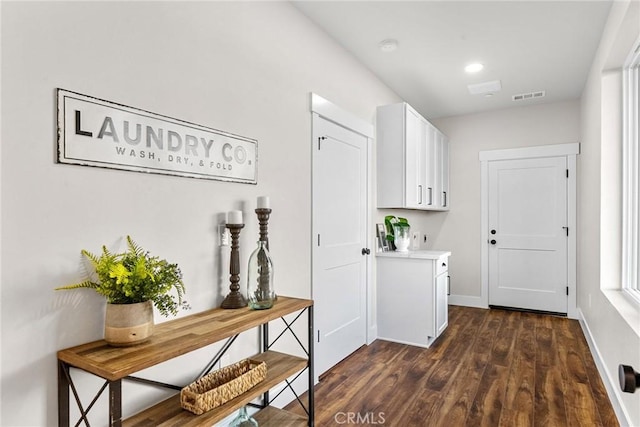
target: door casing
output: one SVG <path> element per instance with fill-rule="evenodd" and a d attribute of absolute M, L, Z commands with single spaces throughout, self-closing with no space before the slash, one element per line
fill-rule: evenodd
<path fill-rule="evenodd" d="M 574 319 L 578 319 L 577 300 L 577 227 L 576 211 L 577 203 L 577 182 L 576 157 L 580 152 L 580 143 L 570 143 L 568 144 L 561 144 L 498 150 L 481 151 L 479 157 L 481 164 L 481 292 L 480 300 L 481 306 L 488 307 L 489 301 L 489 258 L 488 254 L 489 228 L 489 162 L 499 160 L 508 160 L 566 156 L 569 176 L 567 182 L 567 215 L 569 231 L 567 246 L 567 275 L 569 291 L 567 306 L 567 316 Z"/>

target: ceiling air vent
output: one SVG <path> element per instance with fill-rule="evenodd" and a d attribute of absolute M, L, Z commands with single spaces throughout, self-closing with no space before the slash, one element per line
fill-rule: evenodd
<path fill-rule="evenodd" d="M 545 95 L 545 91 L 538 91 L 536 92 L 527 93 L 514 95 L 513 94 L 512 99 L 514 101 L 519 101 L 531 99 L 544 97 Z"/>
<path fill-rule="evenodd" d="M 501 80 L 494 80 L 496 81 L 491 81 L 475 84 L 469 84 L 468 87 L 469 93 L 473 95 L 495 93 L 501 90 Z"/>

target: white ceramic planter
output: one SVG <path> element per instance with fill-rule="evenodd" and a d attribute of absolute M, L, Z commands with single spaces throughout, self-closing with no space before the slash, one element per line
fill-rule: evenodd
<path fill-rule="evenodd" d="M 401 252 L 407 252 L 410 244 L 410 227 L 406 226 L 402 227 L 394 225 L 394 243 L 396 247 L 396 251 Z"/>

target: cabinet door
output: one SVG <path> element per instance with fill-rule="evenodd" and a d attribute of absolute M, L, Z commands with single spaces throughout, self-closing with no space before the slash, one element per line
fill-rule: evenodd
<path fill-rule="evenodd" d="M 376 122 L 377 182 L 377 208 L 400 208 L 406 206 L 405 191 L 406 186 L 405 179 L 406 174 L 405 153 L 406 125 L 406 107 L 404 103 L 379 106 L 377 109 Z"/>
<path fill-rule="evenodd" d="M 445 330 L 448 325 L 448 272 L 444 272 L 436 277 L 435 284 L 435 320 L 437 335 L 438 336 Z"/>
<path fill-rule="evenodd" d="M 448 138 L 442 134 L 440 152 L 441 150 L 440 163 L 441 191 L 441 201 L 440 206 L 443 208 L 448 209 L 450 200 L 449 199 L 449 147 Z"/>
<path fill-rule="evenodd" d="M 434 169 L 435 176 L 436 200 L 435 204 L 437 209 L 444 210 L 448 209 L 449 205 L 449 156 L 448 141 L 445 135 L 436 129 L 435 142 Z"/>
<path fill-rule="evenodd" d="M 423 139 L 424 132 L 421 118 L 417 113 L 407 106 L 405 113 L 405 142 L 404 146 L 405 158 L 405 205 L 409 208 L 421 208 L 424 201 L 424 184 L 423 180 L 424 172 L 424 155 L 422 155 L 424 148 Z"/>
<path fill-rule="evenodd" d="M 424 205 L 426 209 L 434 209 L 437 207 L 436 200 L 436 166 L 435 162 L 436 144 L 436 135 L 437 129 L 428 122 L 425 121 L 425 152 L 424 165 L 425 169 L 424 173 L 425 179 L 425 201 Z"/>

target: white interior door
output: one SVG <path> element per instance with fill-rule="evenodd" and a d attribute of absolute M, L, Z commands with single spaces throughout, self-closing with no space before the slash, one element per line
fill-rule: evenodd
<path fill-rule="evenodd" d="M 363 255 L 363 250 L 366 246 L 367 200 L 367 171 L 368 141 L 367 137 L 326 120 L 314 114 L 313 129 L 314 141 L 313 162 L 313 297 L 315 304 L 315 330 L 316 336 L 315 359 L 316 373 L 321 374 L 364 344 L 366 340 L 366 304 L 367 256 Z"/>
<path fill-rule="evenodd" d="M 489 305 L 502 306 L 562 313 L 567 313 L 567 270 L 567 161 L 565 156 L 533 159 L 503 160 L 489 162 L 488 226 Z"/>

